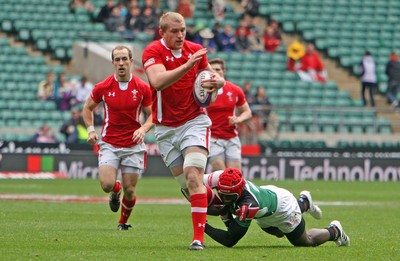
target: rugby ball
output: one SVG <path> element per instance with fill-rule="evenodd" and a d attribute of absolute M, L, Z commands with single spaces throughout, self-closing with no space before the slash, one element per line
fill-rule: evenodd
<path fill-rule="evenodd" d="M 202 81 L 205 80 L 211 79 L 213 73 L 209 71 L 205 70 L 199 73 L 196 77 L 193 90 L 193 95 L 196 102 L 196 103 L 202 107 L 205 107 L 211 105 L 216 99 L 218 94 L 218 90 L 213 91 L 215 92 L 210 93 L 204 88 L 202 86 Z"/>

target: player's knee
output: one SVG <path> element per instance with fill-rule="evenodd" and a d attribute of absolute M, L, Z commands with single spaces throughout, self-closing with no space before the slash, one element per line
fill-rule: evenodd
<path fill-rule="evenodd" d="M 192 153 L 188 153 L 185 157 L 183 167 L 184 169 L 189 167 L 193 167 L 201 169 L 205 169 L 207 162 L 207 156 L 199 152 L 190 152 Z"/>
<path fill-rule="evenodd" d="M 101 182 L 100 184 L 103 191 L 107 193 L 110 193 L 112 190 L 114 186 L 114 184 L 107 182 Z"/>
<path fill-rule="evenodd" d="M 203 181 L 200 176 L 199 174 L 200 172 L 196 171 L 198 172 L 191 172 L 187 174 L 187 189 L 188 187 L 189 191 L 198 190 L 202 188 L 204 188 L 204 193 L 206 190 L 204 186 Z"/>
<path fill-rule="evenodd" d="M 129 198 L 133 198 L 135 193 L 135 188 L 134 186 L 130 186 L 125 188 L 124 189 L 124 195 L 125 195 Z"/>

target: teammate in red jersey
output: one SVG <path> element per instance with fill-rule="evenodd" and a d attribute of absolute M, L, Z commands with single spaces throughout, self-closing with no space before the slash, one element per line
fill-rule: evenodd
<path fill-rule="evenodd" d="M 125 46 L 117 46 L 112 51 L 111 57 L 115 72 L 100 83 L 96 84 L 85 104 L 83 110 L 83 116 L 88 132 L 88 143 L 92 145 L 99 143 L 99 179 L 103 191 L 110 194 L 110 207 L 113 212 L 117 212 L 121 204 L 120 199 L 121 190 L 125 191 L 122 201 L 121 214 L 117 229 L 126 231 L 131 225 L 127 223 L 136 201 L 135 190 L 138 180 L 146 166 L 146 147 L 143 142 L 146 132 L 154 126 L 151 120 L 152 104 L 150 87 L 143 81 L 131 73 L 133 58 L 131 50 Z M 104 111 L 104 121 L 100 139 L 93 126 L 93 110 L 103 101 Z M 147 120 L 141 126 L 140 115 L 143 108 L 147 116 Z M 117 178 L 117 169 L 121 169 L 122 184 Z"/>
<path fill-rule="evenodd" d="M 238 86 L 226 80 L 226 84 L 222 88 L 218 90 L 218 95 L 216 101 L 205 109 L 212 122 L 211 131 L 211 143 L 210 152 L 208 158 L 213 170 L 223 170 L 226 168 L 235 168 L 241 170 L 241 143 L 238 135 L 238 131 L 236 125 L 251 119 L 252 115 L 249 105 L 246 100 L 243 90 Z M 215 72 L 224 77 L 226 71 L 224 59 L 215 58 L 209 61 L 209 62 Z M 237 109 L 237 117 L 236 113 L 235 109 Z"/>
<path fill-rule="evenodd" d="M 192 243 L 189 247 L 190 250 L 204 250 L 204 229 L 206 221 L 207 203 L 207 193 L 202 181 L 207 160 L 209 145 L 211 120 L 202 111 L 195 101 L 193 95 L 193 87 L 197 73 L 203 70 L 212 70 L 207 58 L 207 49 L 198 44 L 185 40 L 186 30 L 185 20 L 180 14 L 173 12 L 167 12 L 161 16 L 159 27 L 161 39 L 148 44 L 143 53 L 142 62 L 152 89 L 153 101 L 153 121 L 156 125 L 155 130 L 156 138 L 163 160 L 184 191 L 188 193 L 191 205 L 192 221 L 194 234 Z M 222 87 L 225 83 L 224 79 L 215 73 L 210 80 L 203 81 L 203 86 L 210 92 Z"/>

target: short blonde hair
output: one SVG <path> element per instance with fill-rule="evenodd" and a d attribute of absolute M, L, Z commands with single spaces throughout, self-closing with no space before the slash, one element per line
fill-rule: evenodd
<path fill-rule="evenodd" d="M 162 31 L 166 31 L 167 30 L 170 23 L 173 22 L 182 23 L 180 22 L 185 22 L 185 21 L 184 17 L 180 14 L 175 12 L 166 12 L 160 17 L 159 26 Z"/>
<path fill-rule="evenodd" d="M 116 46 L 112 51 L 111 54 L 112 62 L 114 59 L 114 51 L 117 50 L 121 50 L 125 49 L 128 50 L 129 59 L 132 59 L 133 57 L 133 55 L 131 49 L 126 46 L 122 45 L 120 45 Z"/>

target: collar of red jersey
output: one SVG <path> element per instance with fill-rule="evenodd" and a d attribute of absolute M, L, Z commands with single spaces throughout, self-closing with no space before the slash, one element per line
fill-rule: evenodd
<path fill-rule="evenodd" d="M 118 82 L 120 82 L 123 83 L 127 81 L 118 81 L 118 80 L 115 74 L 114 73 L 114 79 Z M 132 72 L 130 75 L 130 78 L 128 82 L 130 82 L 132 79 Z"/>
<path fill-rule="evenodd" d="M 168 50 L 170 50 L 174 57 L 179 58 L 182 56 L 182 49 L 177 50 L 173 50 L 168 47 L 167 46 L 165 43 L 164 39 L 162 38 L 161 40 L 161 44 Z"/>

